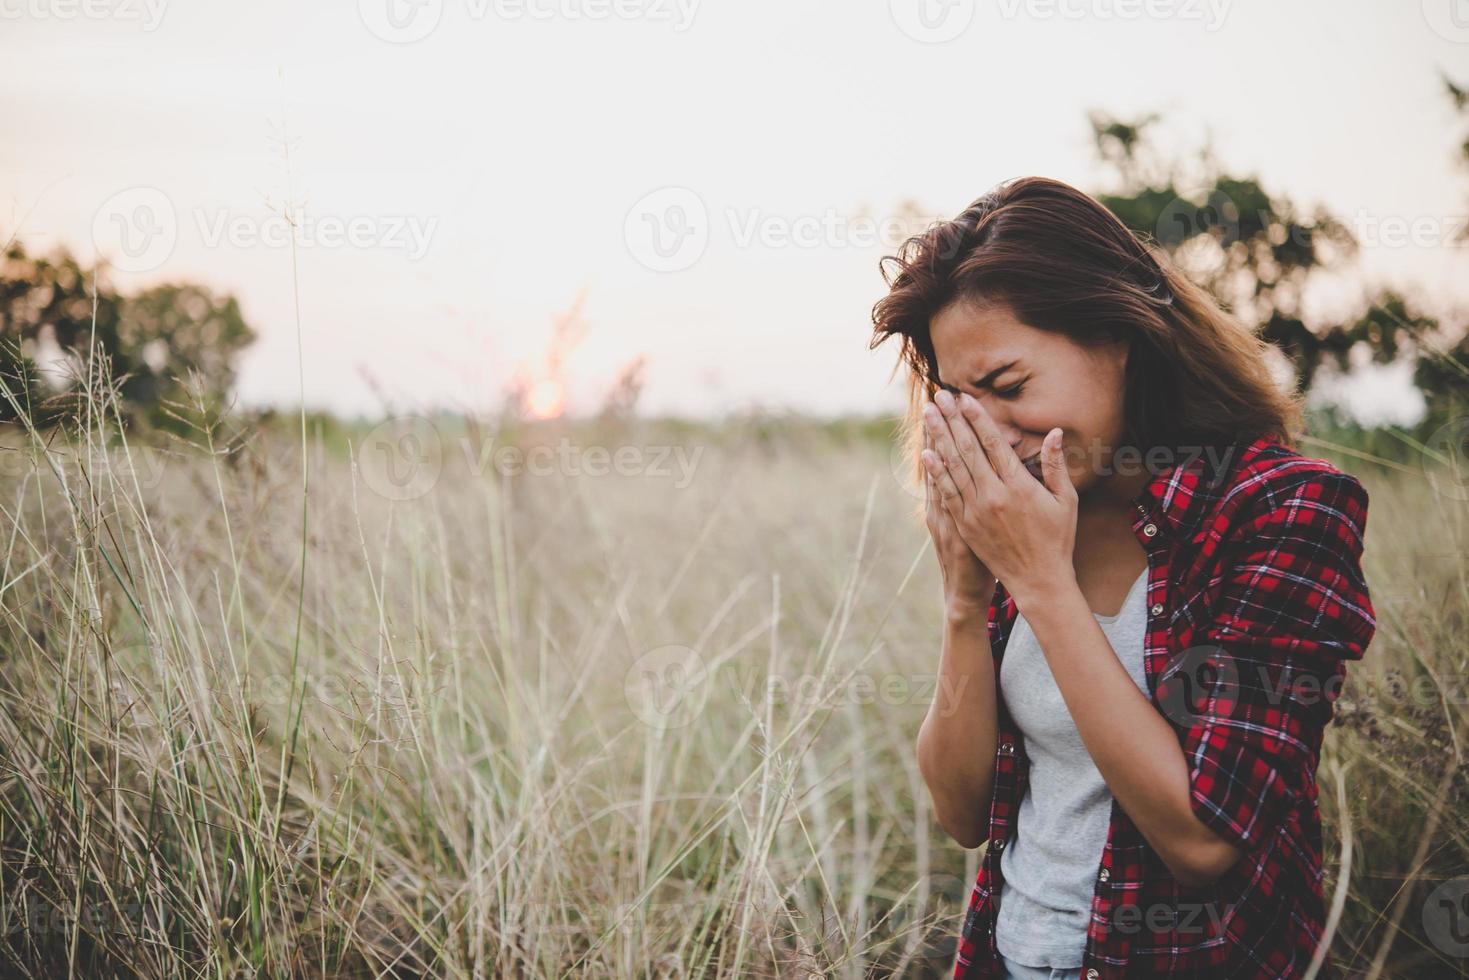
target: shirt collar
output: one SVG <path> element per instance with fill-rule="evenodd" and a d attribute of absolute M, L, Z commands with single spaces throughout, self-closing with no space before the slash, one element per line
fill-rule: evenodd
<path fill-rule="evenodd" d="M 1133 499 L 1134 507 L 1142 517 L 1158 523 L 1163 531 L 1184 539 L 1191 538 L 1232 485 L 1231 475 L 1245 462 L 1279 439 L 1274 434 L 1268 434 L 1248 442 L 1181 447 L 1173 463 L 1159 470 L 1141 493 Z"/>

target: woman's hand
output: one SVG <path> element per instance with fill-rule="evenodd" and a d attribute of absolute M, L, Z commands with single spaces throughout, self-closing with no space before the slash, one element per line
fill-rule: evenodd
<path fill-rule="evenodd" d="M 1032 477 L 982 405 L 965 392 L 957 401 L 947 390 L 940 390 L 923 410 L 931 448 L 923 450 L 923 462 L 960 537 L 1023 608 L 1028 599 L 1042 596 L 1050 589 L 1076 581 L 1072 558 L 1076 532 L 1078 496 L 1066 468 L 1059 429 L 1049 431 L 1042 447 L 1043 483 Z"/>
<path fill-rule="evenodd" d="M 952 617 L 987 620 L 997 578 L 976 556 L 960 534 L 955 521 L 941 498 L 933 474 L 925 475 L 926 501 L 926 523 L 932 538 L 941 570 L 946 611 Z M 925 453 L 933 451 L 932 433 L 925 431 Z"/>

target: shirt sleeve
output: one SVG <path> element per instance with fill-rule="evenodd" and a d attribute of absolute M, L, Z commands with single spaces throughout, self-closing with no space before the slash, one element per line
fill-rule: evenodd
<path fill-rule="evenodd" d="M 1275 834 L 1314 779 L 1322 739 L 1345 675 L 1345 661 L 1361 658 L 1376 629 L 1375 617 L 1361 566 L 1368 500 L 1362 484 L 1349 474 L 1331 470 L 1315 473 L 1285 490 L 1262 490 L 1223 547 L 1223 587 L 1206 623 L 1187 651 L 1212 669 L 1198 672 L 1214 681 L 1187 713 L 1180 730 L 1189 767 L 1191 808 L 1200 820 L 1225 839 L 1249 851 Z"/>

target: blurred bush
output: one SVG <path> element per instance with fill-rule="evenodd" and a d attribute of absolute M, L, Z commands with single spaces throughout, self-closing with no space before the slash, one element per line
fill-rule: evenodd
<path fill-rule="evenodd" d="M 10 397 L 0 396 L 0 422 L 16 422 L 24 415 L 40 428 L 56 423 L 83 391 L 85 377 L 115 379 L 119 414 L 134 423 L 181 433 L 226 412 L 236 377 L 236 358 L 256 338 L 232 295 L 219 296 L 197 283 L 166 283 L 130 296 L 116 292 L 63 248 L 49 257 L 29 255 L 18 241 L 10 243 L 0 258 L 0 376 Z"/>

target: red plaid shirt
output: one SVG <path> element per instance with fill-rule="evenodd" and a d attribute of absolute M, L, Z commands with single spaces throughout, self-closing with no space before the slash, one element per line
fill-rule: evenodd
<path fill-rule="evenodd" d="M 1269 436 L 1247 444 L 1208 447 L 1178 457 L 1135 499 L 1134 532 L 1148 554 L 1145 668 L 1151 703 L 1172 722 L 1189 766 L 1192 810 L 1203 823 L 1247 853 L 1216 882 L 1196 890 L 1180 884 L 1113 797 L 1109 832 L 1097 871 L 1081 974 L 1083 980 L 1146 977 L 1269 979 L 1303 977 L 1323 932 L 1322 839 L 1315 773 L 1322 738 L 1345 674 L 1345 661 L 1361 658 L 1377 626 L 1360 564 L 1369 498 L 1359 481 L 1324 461 L 1302 456 Z M 1029 772 L 1024 741 L 1000 697 L 995 786 L 989 818 L 989 836 L 961 934 L 955 980 L 1001 977 L 994 936 L 998 904 L 1003 898 L 1000 852 L 1013 835 Z M 1002 585 L 997 585 L 988 623 L 996 675 L 1018 609 Z M 1337 977 L 1329 957 L 1317 977 Z"/>

